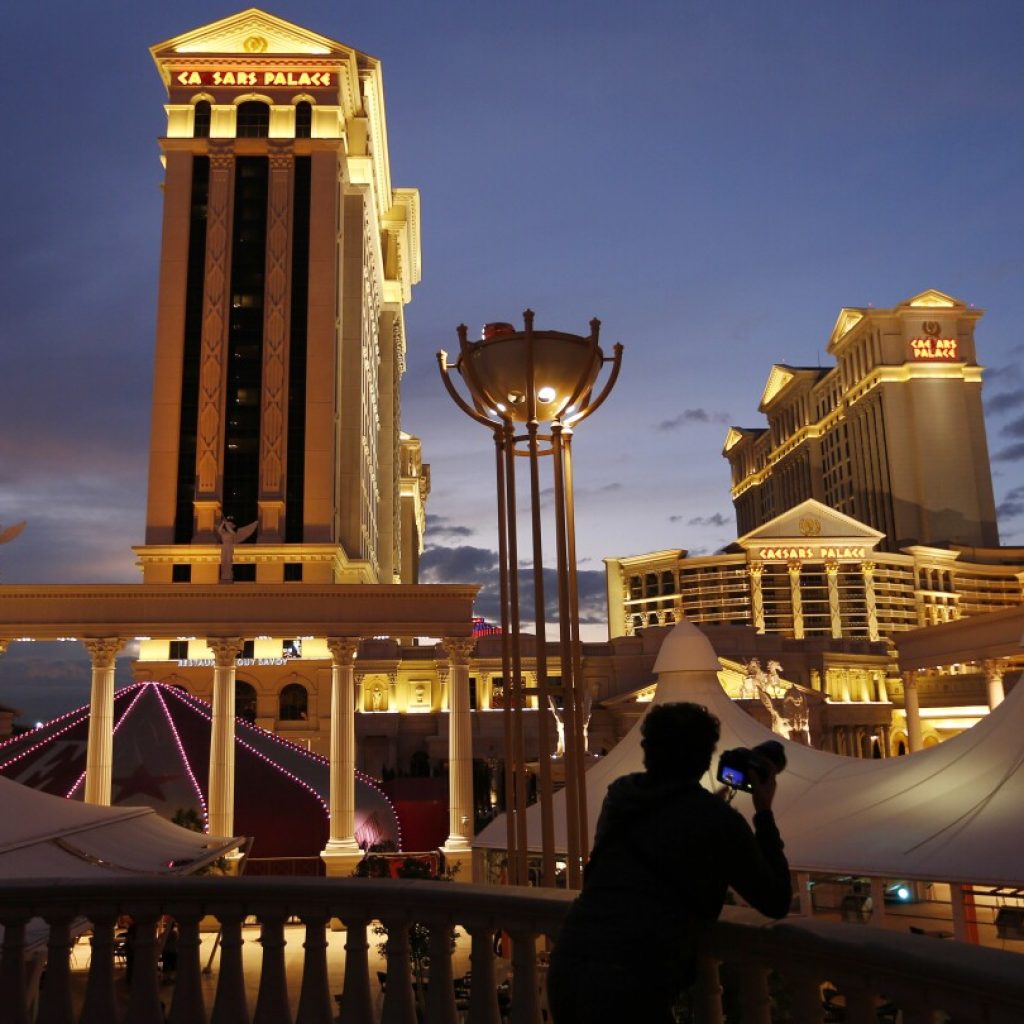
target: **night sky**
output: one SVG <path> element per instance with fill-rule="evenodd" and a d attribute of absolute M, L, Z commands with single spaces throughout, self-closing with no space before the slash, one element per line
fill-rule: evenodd
<path fill-rule="evenodd" d="M 890 306 L 932 286 L 987 310 L 977 332 L 1002 543 L 1024 544 L 1024 336 L 1019 325 L 1024 233 L 1024 4 L 1006 2 L 862 1 L 561 3 L 294 3 L 269 10 L 383 59 L 393 185 L 419 187 L 422 199 L 423 279 L 406 311 L 409 346 L 402 427 L 422 437 L 433 480 L 424 580 L 486 582 L 496 566 L 491 442 L 444 395 L 434 362 L 437 348 L 455 349 L 455 325 L 515 319 L 530 305 L 540 326 L 583 333 L 591 316 L 601 317 L 603 338 L 627 347 L 621 380 L 611 399 L 576 435 L 578 530 L 586 618 L 603 620 L 603 558 L 677 547 L 708 554 L 735 538 L 727 465 L 720 453 L 728 425 L 761 426 L 757 404 L 772 362 L 832 365 L 823 348 L 842 305 Z M 161 204 L 158 137 L 165 129 L 164 92 L 147 47 L 239 9 L 224 4 L 41 3 L 6 10 L 2 183 L 0 369 L 0 525 L 28 519 L 23 535 L 0 550 L 0 581 L 15 583 L 138 581 L 130 546 L 142 542 Z M 76 646 L 15 645 L 0 662 L 0 701 L 44 718 L 88 699 L 88 670 Z"/>

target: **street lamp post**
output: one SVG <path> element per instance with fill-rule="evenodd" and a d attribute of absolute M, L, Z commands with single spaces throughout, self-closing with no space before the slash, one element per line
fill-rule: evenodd
<path fill-rule="evenodd" d="M 534 330 L 534 312 L 526 310 L 522 332 L 505 323 L 486 325 L 481 340 L 470 342 L 465 324 L 458 327 L 460 353 L 453 365 L 444 351 L 437 353 L 442 378 L 451 397 L 466 414 L 492 431 L 495 444 L 503 675 L 505 691 L 504 725 L 506 809 L 510 883 L 527 883 L 528 838 L 526 824 L 527 778 L 523 713 L 527 696 L 535 696 L 538 709 L 538 797 L 540 802 L 542 871 L 545 886 L 556 882 L 548 697 L 562 697 L 565 730 L 565 780 L 568 887 L 580 888 L 588 829 L 586 804 L 582 661 L 580 647 L 571 450 L 573 428 L 601 405 L 614 386 L 621 365 L 622 345 L 616 344 L 610 357 L 599 348 L 599 320 L 591 320 L 589 336 Z M 515 457 L 527 457 L 529 464 L 536 682 L 535 690 L 524 687 L 520 608 Z M 539 459 L 549 454 L 553 462 L 556 566 L 561 681 L 553 687 L 548 677 Z M 449 373 L 457 370 L 470 397 L 464 399 Z M 596 383 L 605 363 L 612 364 L 601 390 Z"/>

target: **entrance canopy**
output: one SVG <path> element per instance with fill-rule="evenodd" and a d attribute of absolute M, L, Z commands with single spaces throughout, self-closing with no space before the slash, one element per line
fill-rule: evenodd
<path fill-rule="evenodd" d="M 0 878 L 99 878 L 119 874 L 190 874 L 243 844 L 241 838 L 214 837 L 174 825 L 148 807 L 101 807 L 53 796 L 0 776 Z"/>

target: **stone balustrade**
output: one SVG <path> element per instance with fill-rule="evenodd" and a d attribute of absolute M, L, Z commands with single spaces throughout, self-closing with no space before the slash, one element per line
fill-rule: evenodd
<path fill-rule="evenodd" d="M 344 1023 L 371 1024 L 377 1017 L 368 957 L 370 924 L 379 920 L 389 930 L 386 986 L 380 1010 L 380 1024 L 413 1024 L 417 1021 L 407 927 L 415 921 L 429 928 L 431 960 L 425 1019 L 430 1024 L 500 1024 L 493 936 L 501 930 L 512 938 L 511 1023 L 538 1024 L 543 1017 L 538 955 L 545 937 L 555 934 L 572 894 L 558 891 L 400 880 L 239 878 L 115 879 L 100 881 L 6 882 L 0 892 L 0 922 L 5 930 L 0 972 L 0 1024 L 29 1024 L 25 939 L 29 920 L 41 918 L 49 924 L 47 971 L 38 999 L 37 1024 L 110 1024 L 118 1020 L 113 933 L 118 915 L 130 913 L 137 925 L 133 973 L 124 1020 L 130 1024 L 164 1024 L 155 925 L 164 913 L 178 922 L 177 972 L 166 1020 L 171 1024 L 293 1024 L 290 1008 L 298 998 L 294 1024 L 331 1024 L 339 1010 Z M 772 1001 L 788 1006 L 788 1021 L 823 1022 L 822 985 L 828 983 L 849 1024 L 875 1024 L 880 1006 L 901 1009 L 903 1024 L 923 1024 L 947 1019 L 1000 1024 L 1024 1020 L 1024 962 L 1018 954 L 872 928 L 796 918 L 770 924 L 747 910 L 728 908 L 710 934 L 694 996 L 697 1020 L 721 1024 L 724 978 L 727 998 L 740 1001 L 744 1024 L 770 1024 Z M 200 921 L 213 916 L 222 926 L 215 995 L 206 1006 L 201 982 Z M 467 1004 L 457 1009 L 452 979 L 452 928 L 457 926 L 470 936 L 471 987 Z M 92 922 L 92 954 L 84 993 L 74 994 L 69 960 L 76 920 Z M 242 924 L 252 916 L 260 922 L 259 978 L 254 1006 L 247 1006 Z M 344 979 L 339 1001 L 329 990 L 327 930 L 333 917 L 346 926 Z M 297 920 L 304 926 L 302 977 L 285 976 L 285 922 Z M 645 942 L 640 936 L 623 936 L 623 942 Z"/>

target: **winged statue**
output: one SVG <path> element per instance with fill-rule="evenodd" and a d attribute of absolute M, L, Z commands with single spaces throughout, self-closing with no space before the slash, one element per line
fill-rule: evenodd
<path fill-rule="evenodd" d="M 258 520 L 239 528 L 231 517 L 224 517 L 218 525 L 217 530 L 221 545 L 221 554 L 219 578 L 220 582 L 233 582 L 233 554 L 235 546 L 247 540 L 255 531 L 258 525 Z"/>

